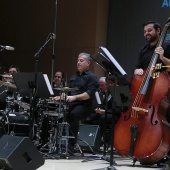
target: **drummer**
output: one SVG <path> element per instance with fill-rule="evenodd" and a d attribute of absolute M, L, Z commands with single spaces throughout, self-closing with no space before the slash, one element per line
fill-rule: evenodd
<path fill-rule="evenodd" d="M 4 75 L 2 75 L 2 79 L 3 81 L 7 81 L 11 82 L 12 81 L 13 83 L 12 75 L 13 73 L 17 73 L 21 71 L 20 70 L 18 66 L 16 65 L 11 65 L 8 70 L 8 73 L 4 73 Z"/>
<path fill-rule="evenodd" d="M 9 98 L 15 97 L 13 96 L 17 96 L 17 93 L 15 89 L 13 88 L 10 87 L 12 86 L 7 86 L 7 84 L 5 85 L 1 85 L 0 90 L 0 110 L 2 110 L 6 109 L 7 106 L 6 105 L 7 96 Z M 10 82 L 13 83 L 12 73 L 16 73 L 20 72 L 19 67 L 15 65 L 12 65 L 8 68 L 8 72 L 3 74 L 2 77 L 2 81 L 6 82 Z"/>
<path fill-rule="evenodd" d="M 77 62 L 77 72 L 72 76 L 70 80 L 69 85 L 70 90 L 66 96 L 66 101 L 69 106 L 68 108 L 68 112 L 66 116 L 66 119 L 70 126 L 70 136 L 74 136 L 76 138 L 70 138 L 68 147 L 71 153 L 75 152 L 74 151 L 74 146 L 77 141 L 79 126 L 79 122 L 89 116 L 92 108 L 92 102 L 95 95 L 95 93 L 98 87 L 98 81 L 96 76 L 90 71 L 90 67 L 92 60 L 90 54 L 86 53 L 83 52 L 78 55 Z M 75 89 L 76 90 L 71 90 L 71 89 Z M 56 99 L 55 97 L 54 100 Z"/>

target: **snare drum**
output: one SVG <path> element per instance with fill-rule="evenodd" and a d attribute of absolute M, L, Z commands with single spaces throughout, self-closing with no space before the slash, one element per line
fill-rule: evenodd
<path fill-rule="evenodd" d="M 48 102 L 47 107 L 44 109 L 43 114 L 49 116 L 55 117 L 59 117 L 59 118 L 63 117 L 63 107 L 59 108 L 59 106 L 60 106 L 58 102 L 57 103 L 55 102 Z"/>

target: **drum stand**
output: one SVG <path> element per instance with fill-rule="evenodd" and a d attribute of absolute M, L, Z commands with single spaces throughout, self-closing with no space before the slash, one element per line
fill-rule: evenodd
<path fill-rule="evenodd" d="M 70 126 L 66 120 L 66 115 L 67 111 L 65 110 L 67 110 L 66 101 L 64 105 L 63 104 L 64 109 L 63 122 L 61 123 L 59 123 L 57 138 L 57 141 L 59 152 L 58 151 L 59 155 L 66 156 L 68 156 L 69 155 L 68 150 L 68 142 L 69 138 L 76 138 L 73 136 L 69 136 L 69 130 Z"/>
<path fill-rule="evenodd" d="M 74 138 L 74 136 L 69 136 L 69 126 L 70 126 L 66 121 L 66 105 L 63 105 L 64 109 L 63 118 L 63 122 L 60 123 L 58 120 L 55 128 L 53 121 L 51 121 L 51 129 L 48 131 L 49 135 L 49 139 L 47 143 L 43 145 L 40 149 L 40 151 L 47 150 L 45 149 L 48 145 L 48 154 L 45 154 L 45 156 L 53 158 L 52 154 L 53 155 L 58 154 L 59 156 L 68 157 L 69 154 L 68 149 L 68 142 L 69 138 Z"/>
<path fill-rule="evenodd" d="M 74 155 L 71 150 L 70 151 L 68 147 L 69 141 L 70 138 L 74 138 L 75 140 L 75 137 L 73 136 L 69 136 L 69 132 L 70 126 L 68 122 L 66 120 L 66 116 L 68 108 L 67 107 L 66 98 L 65 101 L 63 105 L 64 110 L 63 115 L 63 122 L 58 124 L 59 125 L 58 130 L 57 136 L 56 140 L 58 145 L 58 154 L 61 156 L 67 157 L 68 156 L 71 154 L 72 155 Z M 78 143 L 76 143 L 77 147 L 79 150 L 82 156 L 83 156 L 83 153 Z"/>

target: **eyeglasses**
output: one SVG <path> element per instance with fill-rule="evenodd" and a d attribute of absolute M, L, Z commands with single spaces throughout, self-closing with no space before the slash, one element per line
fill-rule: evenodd
<path fill-rule="evenodd" d="M 55 76 L 55 78 L 63 78 L 60 76 Z"/>

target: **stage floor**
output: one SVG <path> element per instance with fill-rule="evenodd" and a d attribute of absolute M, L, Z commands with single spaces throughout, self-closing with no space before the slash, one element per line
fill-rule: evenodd
<path fill-rule="evenodd" d="M 55 155 L 53 159 L 49 158 L 45 159 L 45 164 L 37 169 L 40 170 L 134 170 L 138 169 L 143 170 L 161 170 L 162 168 L 157 166 L 156 164 L 151 166 L 146 166 L 142 165 L 137 161 L 135 164 L 135 166 L 133 166 L 133 161 L 129 158 L 122 156 L 118 155 L 114 155 L 114 160 L 111 164 L 110 162 L 103 159 L 102 158 L 102 154 L 100 155 L 101 154 L 94 155 L 85 153 L 83 158 L 80 154 L 75 154 L 75 156 L 70 156 L 69 158 L 65 158 L 59 157 L 55 158 Z M 106 156 L 109 160 L 109 156 L 110 155 Z M 114 165 L 115 162 L 118 165 Z"/>

